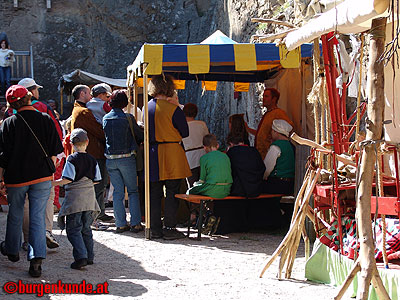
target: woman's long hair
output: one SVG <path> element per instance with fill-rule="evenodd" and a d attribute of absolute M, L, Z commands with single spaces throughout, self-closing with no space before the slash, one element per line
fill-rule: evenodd
<path fill-rule="evenodd" d="M 248 136 L 248 132 L 246 130 L 244 119 L 242 114 L 236 114 L 229 117 L 230 129 L 227 139 L 228 144 L 230 143 L 234 145 L 236 145 L 240 143 L 243 143 L 247 145 L 251 145 L 250 144 Z"/>

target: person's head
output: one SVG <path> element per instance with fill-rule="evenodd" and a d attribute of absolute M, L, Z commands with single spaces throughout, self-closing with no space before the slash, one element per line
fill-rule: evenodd
<path fill-rule="evenodd" d="M 244 120 L 243 115 L 244 114 L 234 114 L 229 117 L 229 128 L 230 130 L 227 139 L 228 144 L 235 145 L 237 145 L 241 143 L 245 143 L 248 144 L 249 142 L 248 137 L 248 133 L 246 129 Z"/>
<path fill-rule="evenodd" d="M 293 127 L 286 121 L 282 119 L 275 119 L 274 121 L 273 119 L 271 134 L 273 140 L 278 140 L 284 138 L 284 139 L 289 138 L 290 134 L 290 133 L 293 129 Z"/>
<path fill-rule="evenodd" d="M 172 97 L 175 95 L 175 85 L 172 77 L 173 76 L 161 74 L 163 75 L 156 75 L 152 77 L 148 87 L 148 92 L 150 96 L 155 97 L 159 96 Z"/>
<path fill-rule="evenodd" d="M 72 93 L 73 99 L 80 102 L 87 103 L 92 97 L 90 92 L 90 88 L 86 85 L 77 85 L 73 88 Z"/>
<path fill-rule="evenodd" d="M 70 132 L 71 134 L 72 119 L 73 118 L 68 118 L 65 123 L 65 128 L 69 134 Z"/>
<path fill-rule="evenodd" d="M 128 104 L 128 98 L 126 92 L 126 90 L 121 89 L 119 90 L 114 90 L 110 98 L 110 102 L 109 103 L 112 108 L 118 108 L 122 109 L 126 107 Z"/>
<path fill-rule="evenodd" d="M 87 134 L 87 133 L 84 129 L 80 128 L 75 128 L 77 129 L 72 130 L 70 137 L 70 141 L 73 147 L 74 151 L 78 152 L 82 152 L 85 151 L 88 145 L 89 141 Z"/>
<path fill-rule="evenodd" d="M 9 48 L 9 44 L 8 44 L 7 40 L 2 40 L 1 39 L 0 44 L 1 49 L 7 49 Z"/>
<path fill-rule="evenodd" d="M 6 92 L 6 100 L 10 107 L 17 110 L 22 107 L 25 106 L 30 105 L 31 103 L 32 94 L 24 87 L 19 85 L 12 85 Z"/>
<path fill-rule="evenodd" d="M 57 111 L 58 107 L 58 104 L 55 100 L 51 99 L 47 101 L 48 105 L 53 109 L 51 110 Z"/>
<path fill-rule="evenodd" d="M 192 103 L 188 103 L 184 105 L 183 111 L 186 117 L 193 118 L 195 118 L 196 117 L 198 112 L 198 108 L 196 104 Z"/>
<path fill-rule="evenodd" d="M 43 88 L 44 87 L 36 83 L 34 79 L 30 78 L 24 78 L 18 82 L 18 85 L 24 86 L 28 91 L 32 93 L 32 94 L 35 99 L 39 99 L 39 88 Z"/>
<path fill-rule="evenodd" d="M 206 152 L 207 153 L 213 151 L 218 150 L 219 146 L 219 144 L 215 135 L 213 134 L 208 134 L 203 137 L 203 145 Z"/>
<path fill-rule="evenodd" d="M 96 98 L 98 98 L 104 101 L 109 101 L 110 97 L 112 93 L 112 89 L 111 88 L 108 84 L 104 83 L 99 83 L 101 84 L 96 84 L 96 85 L 92 87 L 91 92 L 92 96 Z"/>
<path fill-rule="evenodd" d="M 273 88 L 267 88 L 264 90 L 263 97 L 263 106 L 267 108 L 268 109 L 275 108 L 278 102 L 280 96 L 280 92 L 277 89 Z"/>

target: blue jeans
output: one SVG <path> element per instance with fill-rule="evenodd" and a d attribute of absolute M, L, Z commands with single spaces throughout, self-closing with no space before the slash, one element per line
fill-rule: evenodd
<path fill-rule="evenodd" d="M 114 159 L 107 159 L 106 164 L 112 185 L 114 186 L 113 199 L 113 204 L 116 227 L 121 227 L 127 225 L 126 216 L 126 212 L 124 204 L 125 194 L 125 185 L 127 188 L 129 203 L 129 209 L 131 218 L 130 221 L 130 225 L 134 226 L 139 224 L 141 220 L 141 216 L 139 198 L 137 184 L 136 161 L 135 155 L 130 157 Z"/>
<path fill-rule="evenodd" d="M 1 82 L 0 88 L 1 94 L 5 94 L 6 90 L 10 87 L 11 83 L 11 67 L 0 67 L 0 84 Z M 4 90 L 3 88 L 4 86 Z"/>
<path fill-rule="evenodd" d="M 66 216 L 66 229 L 67 237 L 73 247 L 73 256 L 75 260 L 83 259 L 94 260 L 93 242 L 93 238 L 92 234 L 91 225 L 93 221 L 92 211 L 84 211 L 82 212 L 75 213 Z"/>
<path fill-rule="evenodd" d="M 29 206 L 29 241 L 28 260 L 35 258 L 46 258 L 46 240 L 45 217 L 45 210 L 50 193 L 51 185 L 50 181 L 46 181 L 40 183 L 19 187 L 8 187 L 7 190 L 8 194 L 9 210 L 7 217 L 7 224 L 5 242 L 5 247 L 6 253 L 14 255 L 18 254 L 21 246 L 22 227 L 24 211 L 24 206 L 26 194 L 28 194 Z"/>

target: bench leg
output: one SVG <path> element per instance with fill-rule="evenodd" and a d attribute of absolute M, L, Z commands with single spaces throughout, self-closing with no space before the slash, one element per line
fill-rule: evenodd
<path fill-rule="evenodd" d="M 201 240 L 201 235 L 203 220 L 203 214 L 204 200 L 201 200 L 200 203 L 199 211 L 198 226 L 198 233 L 197 240 Z"/>
<path fill-rule="evenodd" d="M 189 202 L 188 204 L 189 212 L 188 223 L 187 236 L 189 239 L 190 235 L 191 219 L 192 209 L 192 203 Z"/>

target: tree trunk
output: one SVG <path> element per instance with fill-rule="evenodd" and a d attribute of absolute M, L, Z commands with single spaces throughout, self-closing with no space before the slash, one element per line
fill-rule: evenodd
<path fill-rule="evenodd" d="M 360 249 L 359 261 L 361 269 L 359 279 L 357 299 L 367 299 L 371 280 L 377 271 L 376 263 L 374 253 L 375 248 L 371 224 L 371 206 L 372 184 L 374 170 L 375 156 L 374 145 L 371 143 L 367 143 L 363 150 L 362 159 L 360 170 L 360 184 L 358 190 L 358 196 L 356 200 L 357 221 L 357 225 L 359 233 Z M 383 63 L 378 61 L 384 50 L 386 18 L 381 18 L 372 20 L 370 43 L 368 75 L 368 112 L 367 129 L 366 141 L 373 141 L 380 140 L 382 136 L 382 131 L 384 111 L 384 67 Z M 384 298 L 389 299 L 387 292 Z M 377 291 L 380 295 L 384 291 Z"/>
<path fill-rule="evenodd" d="M 341 299 L 345 291 L 350 285 L 357 272 L 360 272 L 358 279 L 358 283 L 357 300 L 363 300 L 368 299 L 369 289 L 371 281 L 378 295 L 378 299 L 383 300 L 390 299 L 377 270 L 374 254 L 375 247 L 373 237 L 371 222 L 371 206 L 372 184 L 374 173 L 375 154 L 374 147 L 374 141 L 380 140 L 382 136 L 382 132 L 384 112 L 384 66 L 382 62 L 378 61 L 384 49 L 386 22 L 386 18 L 373 19 L 371 27 L 370 34 L 369 64 L 368 69 L 368 105 L 366 127 L 367 134 L 365 144 L 362 151 L 362 160 L 360 168 L 360 182 L 358 189 L 356 203 L 356 214 L 360 245 L 360 255 L 352 269 L 335 298 L 335 300 Z"/>

